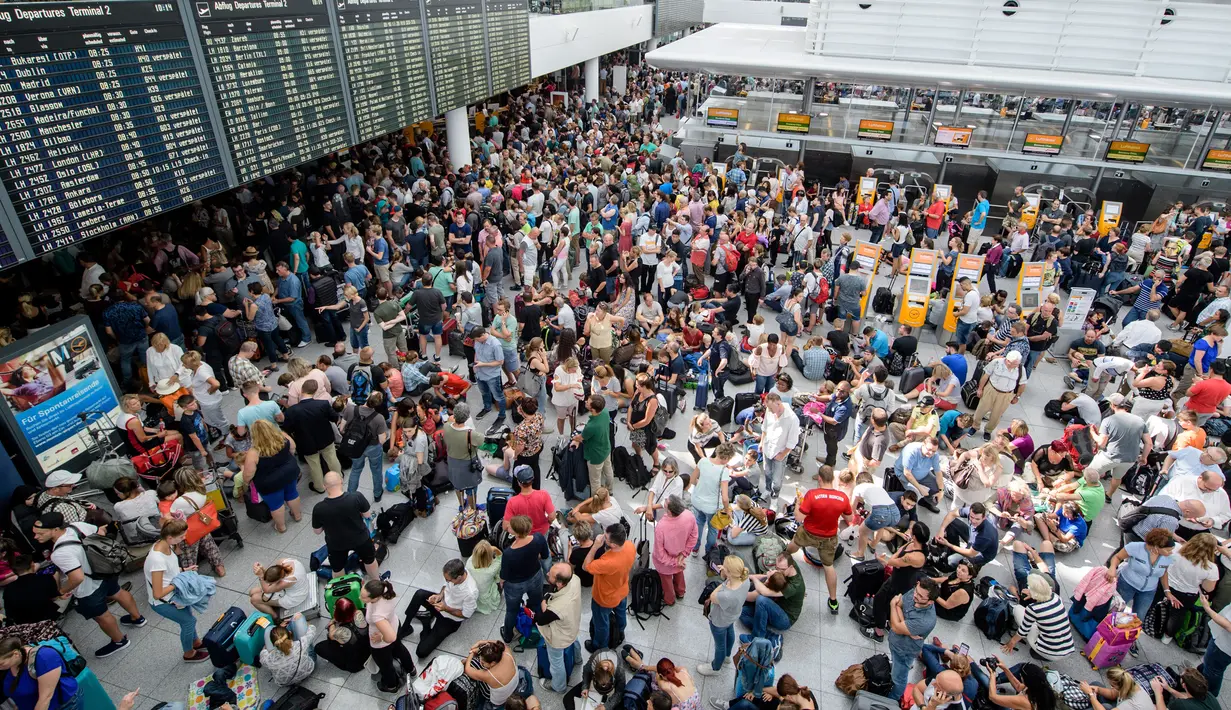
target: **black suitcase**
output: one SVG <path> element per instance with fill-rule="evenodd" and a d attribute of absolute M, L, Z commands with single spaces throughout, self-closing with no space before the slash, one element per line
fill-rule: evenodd
<path fill-rule="evenodd" d="M 852 565 L 851 574 L 846 581 L 847 586 L 846 595 L 852 602 L 857 604 L 863 601 L 866 596 L 876 594 L 885 581 L 885 566 L 877 559 L 864 562 L 859 562 Z"/>
<path fill-rule="evenodd" d="M 756 405 L 760 400 L 760 396 L 754 393 L 748 392 L 736 394 L 734 398 L 734 411 L 736 414 Z"/>
<path fill-rule="evenodd" d="M 266 523 L 272 521 L 272 515 L 269 506 L 263 501 L 254 503 L 246 494 L 244 497 L 245 506 L 245 510 L 247 517 L 261 523 Z"/>
<path fill-rule="evenodd" d="M 872 309 L 874 313 L 885 315 L 892 315 L 895 304 L 895 298 L 888 287 L 879 287 L 875 293 L 872 302 Z"/>
<path fill-rule="evenodd" d="M 455 357 L 465 357 L 464 346 L 464 338 L 459 328 L 449 332 L 448 339 L 448 355 Z"/>
<path fill-rule="evenodd" d="M 683 411 L 683 403 L 684 391 L 682 386 L 665 383 L 660 385 L 658 393 L 662 394 L 667 404 L 668 417 L 672 416 L 676 411 Z"/>
<path fill-rule="evenodd" d="M 899 384 L 899 392 L 904 395 L 912 391 L 925 381 L 926 377 L 925 369 L 917 367 L 906 369 L 901 376 Z"/>
<path fill-rule="evenodd" d="M 247 613 L 238 607 L 232 606 L 222 613 L 202 638 L 204 648 L 209 654 L 211 662 L 217 669 L 238 662 L 239 657 L 234 645 L 234 637 L 238 628 L 247 618 Z"/>
<path fill-rule="evenodd" d="M 980 400 L 978 393 L 978 387 L 983 375 L 984 365 L 982 361 L 979 361 L 973 373 L 968 379 L 961 389 L 961 397 L 964 405 L 972 410 L 977 408 Z"/>
<path fill-rule="evenodd" d="M 710 403 L 707 408 L 710 418 L 717 422 L 720 427 L 725 427 L 731 423 L 734 414 L 735 400 L 730 396 L 717 399 Z"/>

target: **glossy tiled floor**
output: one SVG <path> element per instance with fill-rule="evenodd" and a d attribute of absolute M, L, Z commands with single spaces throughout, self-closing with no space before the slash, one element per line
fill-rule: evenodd
<path fill-rule="evenodd" d="M 801 564 L 808 592 L 803 614 L 785 638 L 785 654 L 776 672 L 790 673 L 820 694 L 824 708 L 848 708 L 849 698 L 837 693 L 833 682 L 842 669 L 886 648 L 864 638 L 848 616 L 845 598 L 841 614 L 833 617 L 823 609 L 827 595 L 820 569 Z M 185 701 L 190 683 L 212 671 L 210 664 L 182 664 L 175 625 L 150 612 L 148 627 L 131 631 L 132 648 L 111 657 L 89 662 L 114 698 L 140 686 L 139 710 L 146 710 L 160 701 Z M 248 609 L 246 592 L 255 582 L 251 569 L 254 562 L 268 563 L 287 555 L 303 560 L 323 542 L 305 522 L 293 523 L 279 536 L 269 525 L 258 525 L 240 515 L 245 547 L 223 544 L 227 573 L 198 629 L 203 633 L 216 615 L 232 604 Z M 452 494 L 446 494 L 433 517 L 414 521 L 385 562 L 404 608 L 415 588 L 440 588 L 442 564 L 459 553 L 449 524 L 457 506 Z M 640 625 L 630 619 L 626 640 L 646 651 L 650 659 L 666 656 L 690 669 L 712 655 L 712 642 L 696 599 L 705 580 L 700 565 L 691 562 L 686 574 L 689 592 L 667 615 Z M 326 695 L 321 707 L 336 710 L 384 710 L 394 697 L 380 693 L 366 671 L 348 675 L 322 660 L 306 685 Z M 1047 442 L 1062 435 L 1058 422 L 1043 417 L 1043 404 L 1063 390 L 1060 378 L 1067 366 L 1041 363 L 1019 405 L 1012 406 L 1006 416 L 1026 419 L 1035 442 Z M 1106 559 L 1117 543 L 1112 522 L 1104 520 L 1095 525 L 1083 550 L 1059 559 L 1059 580 L 1066 600 L 1086 569 Z M 497 638 L 503 614 L 476 615 L 442 645 L 440 653 L 464 654 L 476 640 Z M 934 633 L 947 643 L 968 642 L 975 658 L 999 652 L 998 644 L 987 639 L 973 626 L 973 612 L 961 623 L 939 621 Z M 1197 663 L 1199 658 L 1147 638 L 1136 662 Z M 65 626 L 86 654 L 104 643 L 103 633 L 92 623 L 70 613 Z M 735 674 L 728 668 L 720 675 L 704 678 L 694 674 L 705 701 L 730 698 Z M 1051 665 L 1078 678 L 1096 680 L 1097 674 L 1077 655 Z M 926 361 L 944 354 L 931 330 L 921 335 L 920 356 Z M 983 572 L 1005 582 L 1012 580 L 1007 551 Z M 645 494 L 635 495 L 622 483 L 617 483 L 616 497 L 627 511 Z M 691 461 L 682 436 L 668 443 L 668 451 L 686 464 Z M 816 471 L 815 454 L 823 444 L 815 434 L 805 459 L 808 478 Z M 260 671 L 262 696 L 274 699 L 280 692 L 266 672 Z M 536 689 L 545 709 L 562 708 L 561 696 Z M 684 433 L 691 413 L 691 397 L 688 411 L 674 415 L 670 427 Z M 794 487 L 808 482 L 789 476 L 782 494 L 787 501 L 794 496 Z M 320 498 L 301 483 L 306 512 Z M 227 395 L 228 414 L 233 416 L 239 405 L 239 395 Z M 518 661 L 533 672 L 537 661 L 527 652 Z M 838 563 L 840 581 L 849 574 L 849 561 L 842 557 Z M 922 518 L 936 529 L 941 517 L 921 510 Z M 1028 660 L 1025 643 L 1020 645 L 1012 661 Z M 547 483 L 559 506 L 565 503 L 552 481 Z M 314 358 L 322 347 L 313 345 L 299 351 Z M 404 499 L 399 495 L 385 494 L 384 506 Z M 141 608 L 149 609 L 143 590 L 136 592 Z M 476 390 L 469 395 L 476 412 L 481 404 Z M 809 385 L 792 366 L 789 370 L 800 385 Z M 589 621 L 588 591 L 583 604 L 584 623 Z M 627 445 L 627 433 L 621 426 L 617 442 Z M 366 475 L 360 489 L 370 492 L 370 479 Z M 445 358 L 445 366 L 457 365 L 461 359 Z M 135 591 L 142 588 L 137 575 L 133 575 Z M 751 390 L 751 385 L 727 391 Z M 1231 701 L 1231 688 L 1222 697 Z M 545 454 L 543 471 L 550 468 Z M 483 490 L 496 483 L 488 479 Z"/>

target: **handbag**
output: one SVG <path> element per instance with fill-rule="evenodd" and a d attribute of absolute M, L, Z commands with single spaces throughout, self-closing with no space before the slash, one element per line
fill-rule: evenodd
<path fill-rule="evenodd" d="M 482 475 L 485 469 L 476 451 L 471 457 L 469 467 L 470 472 Z M 471 440 L 471 432 L 467 431 L 467 440 L 468 450 L 475 450 Z"/>
<path fill-rule="evenodd" d="M 487 529 L 486 516 L 485 512 L 474 508 L 464 508 L 454 517 L 451 523 L 451 530 L 458 539 L 468 540 L 484 533 Z"/>
<path fill-rule="evenodd" d="M 190 497 L 185 496 L 185 498 L 194 509 L 194 514 L 185 517 L 185 521 L 188 527 L 186 533 L 185 542 L 189 545 L 195 544 L 203 538 L 221 527 L 221 523 L 214 502 L 207 500 L 205 507 L 198 506 Z"/>
<path fill-rule="evenodd" d="M 965 490 L 968 487 L 975 473 L 975 468 L 978 464 L 973 458 L 967 459 L 963 462 L 955 463 L 956 459 L 950 458 L 948 463 L 949 467 L 949 478 L 957 488 Z"/>
<path fill-rule="evenodd" d="M 717 530 L 724 530 L 730 526 L 733 521 L 729 512 L 725 510 L 719 510 L 711 516 L 710 522 L 710 526 Z"/>

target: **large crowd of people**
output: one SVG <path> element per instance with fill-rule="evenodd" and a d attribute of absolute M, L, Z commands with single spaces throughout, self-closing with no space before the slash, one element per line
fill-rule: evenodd
<path fill-rule="evenodd" d="M 630 66 L 627 94 L 553 103 L 547 83 L 513 97 L 470 138 L 470 160 L 450 156 L 439 136 L 397 134 L 250 185 L 162 220 L 0 276 L 0 341 L 11 342 L 81 312 L 106 341 L 123 394 L 117 434 L 131 459 L 165 466 L 114 480 L 106 503 L 74 494 L 82 474 L 57 470 L 39 487 L 18 487 L 0 580 L 8 629 L 0 628 L 0 689 L 22 709 L 92 708 L 80 664 L 39 644 L 65 611 L 96 623 L 108 640 L 82 660 L 120 654 L 132 644 L 124 630 L 149 623 L 135 600 L 177 625 L 183 662 L 218 661 L 203 611 L 221 576 L 253 574 L 247 604 L 272 622 L 259 659 L 278 687 L 300 684 L 325 662 L 351 673 L 370 665 L 380 693 L 396 694 L 474 614 L 504 614 L 498 637 L 476 642 L 450 676 L 481 707 L 538 708 L 537 692 L 562 695 L 565 708 L 639 702 L 657 710 L 698 708 L 700 679 L 736 666 L 736 685 L 709 698 L 717 710 L 814 710 L 819 692 L 772 668 L 791 646 L 820 640 L 790 631 L 802 623 L 824 625 L 845 609 L 889 663 L 867 662 L 845 690 L 878 689 L 906 708 L 1216 708 L 1231 650 L 1225 472 L 1231 386 L 1220 350 L 1231 308 L 1226 216 L 1179 204 L 1125 238 L 1056 202 L 1030 225 L 1020 188 L 998 219 L 981 191 L 968 210 L 890 182 L 860 202 L 845 177 L 832 187 L 808 180 L 803 164 L 756 176 L 742 144 L 723 168 L 662 150 L 689 79 Z M 856 240 L 881 244 L 884 272 L 904 272 L 915 248 L 938 249 L 935 302 L 952 302 L 957 325 L 942 357 L 922 358 L 918 329 L 873 316 L 874 274 L 853 255 Z M 376 519 L 451 514 L 460 552 L 441 567 L 439 587 L 413 590 L 403 614 L 381 561 L 399 552 Z M 689 596 L 685 571 L 700 564 L 712 579 L 700 599 L 714 644 L 694 670 L 623 644 L 629 615 L 651 616 Z M 1198 670 L 1132 663 L 1142 639 L 1102 678 L 1074 678 L 1048 668 L 1106 629 L 1136 628 L 1192 653 Z M 230 504 L 218 510 L 212 490 L 279 535 L 308 515 L 324 553 L 227 570 L 223 556 Z M 964 621 L 1004 602 L 1001 654 L 984 658 L 932 636 L 937 620 Z M 1056 564 L 1081 549 L 1094 526 L 1119 526 L 1118 546 L 1074 588 Z M 1028 392 L 1043 392 L 1064 436 L 1040 441 L 1011 411 Z M 98 550 L 118 538 L 144 544 L 142 581 L 126 586 Z M 1031 311 L 997 288 L 1026 262 L 1042 262 L 1041 304 Z M 1111 305 L 1062 332 L 1061 294 L 1084 284 Z M 807 564 L 820 567 L 827 596 L 821 618 L 805 612 Z M 318 565 L 331 580 L 358 574 L 355 593 L 337 598 L 318 586 Z M 985 255 L 983 277 L 953 279 L 959 254 Z M 538 648 L 538 688 L 515 650 Z M 1065 368 L 1064 384 L 1038 377 L 1043 361 Z M 480 491 L 495 483 L 512 488 L 497 508 Z M 309 623 L 327 601 L 327 626 Z"/>

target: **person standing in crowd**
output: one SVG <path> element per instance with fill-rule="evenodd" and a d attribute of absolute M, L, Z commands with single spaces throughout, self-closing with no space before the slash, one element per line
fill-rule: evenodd
<path fill-rule="evenodd" d="M 796 514 L 804 517 L 787 549 L 788 554 L 793 554 L 803 547 L 810 547 L 817 550 L 822 564 L 829 598 L 828 607 L 831 614 L 837 614 L 839 609 L 837 589 L 837 572 L 834 566 L 838 545 L 839 522 L 853 515 L 851 504 L 846 494 L 834 488 L 834 471 L 829 465 L 822 465 L 817 473 L 818 487 L 809 491 L 801 496 L 796 507 Z"/>
<path fill-rule="evenodd" d="M 307 380 L 300 386 L 301 400 L 285 410 L 283 426 L 292 436 L 300 453 L 306 459 L 311 477 L 310 490 L 319 494 L 325 492 L 324 471 L 341 471 L 342 467 L 337 457 L 334 439 L 334 428 L 339 418 L 331 403 L 317 398 L 318 384 L 315 380 Z M 327 468 L 322 469 L 322 460 Z"/>
<path fill-rule="evenodd" d="M 654 528 L 654 538 L 652 556 L 652 563 L 661 580 L 663 595 L 663 603 L 667 606 L 674 606 L 677 598 L 683 598 L 686 593 L 684 570 L 688 554 L 696 545 L 698 534 L 698 528 L 693 517 L 684 515 L 686 509 L 678 496 L 672 496 L 667 499 L 666 506 L 667 514 L 657 522 Z"/>
<path fill-rule="evenodd" d="M 341 473 L 330 471 L 324 475 L 325 498 L 313 507 L 311 524 L 315 534 L 323 534 L 329 563 L 334 579 L 345 574 L 347 561 L 352 553 L 356 555 L 369 578 L 376 579 L 379 574 L 376 550 L 369 531 L 372 514 L 366 497 L 358 491 L 343 491 Z"/>
<path fill-rule="evenodd" d="M 636 560 L 636 550 L 634 545 L 627 541 L 624 527 L 618 523 L 607 526 L 604 533 L 597 535 L 581 567 L 594 577 L 591 607 L 594 630 L 593 637 L 585 645 L 587 651 L 592 653 L 598 650 L 609 647 L 613 623 L 617 624 L 621 638 L 627 623 L 627 612 L 630 572 Z M 601 557 L 596 554 L 601 551 Z"/>
<path fill-rule="evenodd" d="M 360 592 L 360 600 L 365 606 L 365 614 L 372 657 L 379 669 L 377 688 L 383 693 L 396 693 L 404 687 L 404 676 L 398 674 L 394 662 L 398 663 L 405 675 L 416 675 L 417 671 L 411 654 L 399 639 L 397 629 L 396 594 L 393 584 L 387 580 L 371 579 L 364 584 Z"/>
<path fill-rule="evenodd" d="M 528 608 L 533 609 L 541 608 L 544 581 L 543 562 L 550 559 L 550 553 L 545 537 L 533 531 L 531 519 L 524 515 L 515 515 L 508 521 L 507 530 L 513 535 L 513 541 L 503 549 L 501 571 L 505 600 L 505 616 L 500 636 L 508 643 L 512 643 L 515 623 L 524 597 Z"/>
<path fill-rule="evenodd" d="M 771 506 L 775 506 L 785 475 L 786 458 L 800 442 L 800 422 L 792 408 L 783 403 L 778 392 L 769 392 L 764 397 L 765 411 L 760 443 L 764 474 L 764 493 Z"/>
<path fill-rule="evenodd" d="M 536 613 L 534 621 L 543 639 L 550 666 L 550 677 L 540 681 L 543 688 L 562 694 L 568 686 L 568 676 L 565 655 L 571 650 L 575 658 L 581 654 L 581 645 L 578 640 L 581 624 L 581 580 L 568 562 L 556 562 L 548 571 L 546 581 L 551 590 L 545 594 L 541 612 Z"/>
<path fill-rule="evenodd" d="M 704 540 L 704 554 L 708 554 L 717 542 L 718 530 L 712 527 L 710 520 L 715 512 L 730 509 L 730 495 L 729 491 L 730 471 L 728 464 L 736 455 L 735 447 L 730 442 L 724 442 L 717 447 L 712 455 L 698 461 L 691 477 L 692 487 L 692 509 L 698 530 L 699 537 L 693 549 L 693 555 L 697 555 Z"/>

